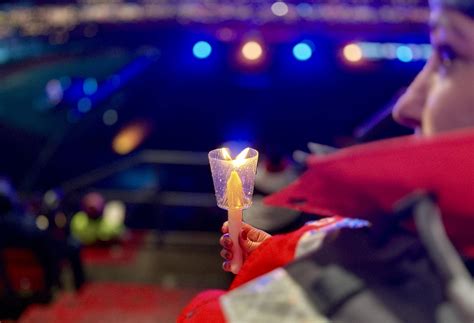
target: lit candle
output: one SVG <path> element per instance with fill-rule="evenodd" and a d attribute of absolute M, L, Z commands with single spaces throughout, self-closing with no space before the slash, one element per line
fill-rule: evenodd
<path fill-rule="evenodd" d="M 214 150 L 209 153 L 209 158 L 218 207 L 228 210 L 229 235 L 233 243 L 232 249 L 233 257 L 231 263 L 231 270 L 234 274 L 238 273 L 243 261 L 243 256 L 239 241 L 239 236 L 242 226 L 242 219 L 243 209 L 250 207 L 252 200 L 253 190 L 258 158 L 258 153 L 255 149 L 247 148 L 238 154 L 235 159 L 232 158 L 229 149 L 224 148 Z"/>

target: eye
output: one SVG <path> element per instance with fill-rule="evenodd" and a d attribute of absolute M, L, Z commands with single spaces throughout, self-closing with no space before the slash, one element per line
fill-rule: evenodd
<path fill-rule="evenodd" d="M 454 62 L 457 58 L 458 57 L 454 50 L 449 46 L 448 45 L 444 45 L 439 47 L 438 47 L 437 51 L 440 61 L 441 65 L 440 67 L 444 70 L 445 70 L 451 67 Z"/>

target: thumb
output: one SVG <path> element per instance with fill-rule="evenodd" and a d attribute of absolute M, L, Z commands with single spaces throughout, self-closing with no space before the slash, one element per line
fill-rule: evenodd
<path fill-rule="evenodd" d="M 248 234 L 247 230 L 243 230 L 241 233 L 241 235 L 239 237 L 239 243 L 241 247 L 244 252 L 249 253 L 255 250 L 261 243 L 261 241 L 254 241 L 248 238 Z"/>

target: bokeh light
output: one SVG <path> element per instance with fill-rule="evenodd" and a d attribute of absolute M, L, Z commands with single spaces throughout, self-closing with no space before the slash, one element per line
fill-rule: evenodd
<path fill-rule="evenodd" d="M 212 52 L 212 48 L 210 44 L 208 42 L 204 41 L 198 41 L 193 47 L 193 53 L 196 58 L 200 59 L 204 59 L 210 56 Z"/>
<path fill-rule="evenodd" d="M 49 221 L 47 217 L 44 215 L 38 215 L 36 219 L 36 225 L 38 228 L 39 229 L 43 231 L 48 229 L 49 225 Z"/>
<path fill-rule="evenodd" d="M 398 60 L 404 62 L 409 62 L 423 60 L 427 60 L 429 57 L 431 49 L 431 45 L 427 44 L 409 44 L 386 42 L 388 43 L 374 42 L 358 42 L 346 46 L 348 55 L 347 56 L 353 57 L 354 61 L 358 61 L 359 53 L 353 45 L 358 46 L 361 51 L 361 55 L 360 59 L 369 60 Z M 349 62 L 350 60 L 344 55 Z"/>
<path fill-rule="evenodd" d="M 101 217 L 104 207 L 105 203 L 105 199 L 101 193 L 97 192 L 89 192 L 82 197 L 81 202 L 81 207 L 84 212 L 91 218 L 96 219 Z"/>
<path fill-rule="evenodd" d="M 67 223 L 67 219 L 66 215 L 62 212 L 58 212 L 55 216 L 54 221 L 57 227 L 59 228 L 63 228 L 65 227 Z"/>
<path fill-rule="evenodd" d="M 106 110 L 103 115 L 103 121 L 105 125 L 110 126 L 114 125 L 118 120 L 118 115 L 117 111 L 113 109 L 108 109 L 110 110 Z"/>
<path fill-rule="evenodd" d="M 71 224 L 71 229 L 75 230 L 79 230 L 79 231 L 83 230 L 87 227 L 89 220 L 87 214 L 84 212 L 77 212 L 74 216 L 72 221 Z"/>
<path fill-rule="evenodd" d="M 243 46 L 241 51 L 244 58 L 250 61 L 256 61 L 260 59 L 262 57 L 263 51 L 262 47 L 258 42 L 254 41 L 250 41 L 246 43 Z"/>
<path fill-rule="evenodd" d="M 352 62 L 359 62 L 362 58 L 362 51 L 360 47 L 356 44 L 349 44 L 344 47 L 343 52 L 344 57 L 347 61 Z"/>
<path fill-rule="evenodd" d="M 46 205 L 49 209 L 55 209 L 59 207 L 61 201 L 61 197 L 59 193 L 55 190 L 49 190 L 44 194 L 43 199 L 43 200 Z"/>
<path fill-rule="evenodd" d="M 85 97 L 79 100 L 77 106 L 79 112 L 85 113 L 91 110 L 92 104 L 91 100 L 89 98 Z"/>
<path fill-rule="evenodd" d="M 85 244 L 90 244 L 96 241 L 96 229 L 97 225 L 94 221 L 89 219 L 88 215 L 84 212 L 80 211 L 82 212 L 78 212 L 72 217 L 70 227 L 72 236 L 73 236 L 81 242 Z"/>
<path fill-rule="evenodd" d="M 413 60 L 420 60 L 424 59 L 423 54 L 423 50 L 422 46 L 418 45 L 410 44 L 409 47 L 412 51 L 413 55 Z"/>
<path fill-rule="evenodd" d="M 425 45 L 421 45 L 423 54 L 422 55 L 425 60 L 428 60 L 431 56 L 433 51 L 432 46 L 428 44 L 423 44 Z"/>
<path fill-rule="evenodd" d="M 102 219 L 98 228 L 97 234 L 99 239 L 103 241 L 107 241 L 112 239 L 118 236 L 123 232 L 124 228 L 124 224 L 126 208 L 124 203 L 120 201 L 109 201 L 105 206 Z"/>
<path fill-rule="evenodd" d="M 46 86 L 46 92 L 48 99 L 51 104 L 56 104 L 60 102 L 63 98 L 63 89 L 60 81 L 56 79 L 55 79 L 48 81 L 48 82 Z"/>
<path fill-rule="evenodd" d="M 293 47 L 293 54 L 296 59 L 301 61 L 305 61 L 311 58 L 313 52 L 312 48 L 308 42 L 300 42 Z"/>
<path fill-rule="evenodd" d="M 396 51 L 396 55 L 399 60 L 403 62 L 411 62 L 413 59 L 413 53 L 411 48 L 405 45 L 402 45 L 398 47 Z"/>
<path fill-rule="evenodd" d="M 106 222 L 108 226 L 113 227 L 121 226 L 124 222 L 125 218 L 125 212 L 126 210 L 125 205 L 122 201 L 114 200 L 116 201 L 111 201 L 106 204 L 104 210 L 103 218 L 104 222 Z"/>
<path fill-rule="evenodd" d="M 311 16 L 313 9 L 311 4 L 303 2 L 296 5 L 296 10 L 298 14 L 302 17 L 307 17 Z"/>
<path fill-rule="evenodd" d="M 380 45 L 382 56 L 386 59 L 395 59 L 396 57 L 397 45 L 396 45 L 393 43 L 385 43 Z"/>
<path fill-rule="evenodd" d="M 286 15 L 288 12 L 288 7 L 286 3 L 282 1 L 278 1 L 274 3 L 273 3 L 271 7 L 271 12 L 272 10 L 273 14 L 280 17 Z"/>
<path fill-rule="evenodd" d="M 363 58 L 373 60 L 381 59 L 383 57 L 381 53 L 380 44 L 378 43 L 359 43 L 356 45 L 360 46 L 362 53 Z"/>
<path fill-rule="evenodd" d="M 121 155 L 125 155 L 131 152 L 137 148 L 145 139 L 149 132 L 149 128 L 147 124 L 143 122 L 136 122 L 129 125 L 124 128 L 118 133 L 114 139 L 112 144 L 113 150 L 117 153 Z"/>
<path fill-rule="evenodd" d="M 95 93 L 96 92 L 98 88 L 98 84 L 96 79 L 94 78 L 88 78 L 84 81 L 83 86 L 83 90 L 84 94 L 89 95 L 91 95 Z"/>
<path fill-rule="evenodd" d="M 223 27 L 223 28 L 218 29 L 216 33 L 216 37 L 220 40 L 224 42 L 229 42 L 235 39 L 236 37 L 236 32 L 231 29 L 227 27 Z"/>

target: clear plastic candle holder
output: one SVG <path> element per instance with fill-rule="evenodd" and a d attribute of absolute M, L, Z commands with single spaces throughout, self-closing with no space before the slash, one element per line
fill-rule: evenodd
<path fill-rule="evenodd" d="M 229 208 L 226 202 L 226 194 L 227 184 L 231 175 L 232 171 L 236 171 L 239 176 L 242 183 L 243 197 L 243 203 L 241 209 L 245 209 L 251 206 L 258 159 L 258 151 L 251 148 L 246 148 L 233 159 L 228 148 L 219 148 L 209 152 L 209 159 L 216 197 L 218 207 L 228 210 Z"/>

